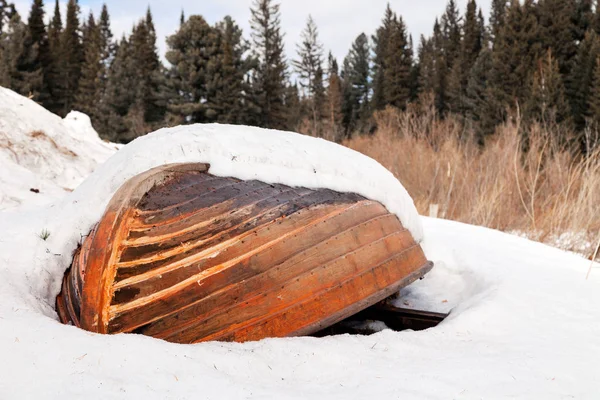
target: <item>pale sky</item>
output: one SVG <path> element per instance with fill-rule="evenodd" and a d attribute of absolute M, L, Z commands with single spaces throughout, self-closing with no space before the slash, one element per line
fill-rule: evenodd
<path fill-rule="evenodd" d="M 300 41 L 300 34 L 305 25 L 308 14 L 312 15 L 319 29 L 319 36 L 326 52 L 330 50 L 341 64 L 355 38 L 364 31 L 370 38 L 380 23 L 388 0 L 280 0 L 281 8 L 282 26 L 285 33 L 285 43 L 288 59 L 296 57 L 296 43 Z M 166 49 L 165 38 L 176 31 L 182 8 L 187 17 L 193 14 L 201 14 L 211 25 L 229 14 L 242 28 L 245 36 L 249 40 L 249 25 L 251 0 L 105 0 L 79 0 L 83 16 L 87 16 L 90 10 L 98 17 L 103 2 L 107 3 L 111 17 L 112 29 L 116 37 L 120 37 L 123 33 L 129 33 L 134 23 L 144 16 L 147 6 L 151 7 L 157 31 L 159 52 L 163 55 Z M 389 0 L 392 9 L 403 17 L 417 47 L 420 34 L 430 35 L 435 18 L 444 12 L 447 0 Z M 13 0 L 22 16 L 26 17 L 31 4 L 30 0 Z M 478 5 L 483 9 L 484 15 L 488 18 L 491 0 L 477 0 Z M 45 0 L 45 9 L 47 14 L 53 14 L 54 0 Z M 456 0 L 462 16 L 466 8 L 467 0 Z M 65 0 L 60 0 L 64 10 Z"/>

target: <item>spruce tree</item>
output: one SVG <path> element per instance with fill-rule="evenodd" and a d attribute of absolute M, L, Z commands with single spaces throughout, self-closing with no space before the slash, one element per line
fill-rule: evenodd
<path fill-rule="evenodd" d="M 345 58 L 342 78 L 344 82 L 343 97 L 343 101 L 344 125 L 348 134 L 364 126 L 368 122 L 370 107 L 369 103 L 370 85 L 370 48 L 367 37 L 363 32 L 354 41 L 347 57 Z"/>
<path fill-rule="evenodd" d="M 435 89 L 435 72 L 436 68 L 435 63 L 435 56 L 433 44 L 433 39 L 427 39 L 421 34 L 419 49 L 418 50 L 418 83 L 419 93 L 433 93 Z"/>
<path fill-rule="evenodd" d="M 128 121 L 131 127 L 132 139 L 149 132 L 161 124 L 164 119 L 166 110 L 166 101 L 163 94 L 165 83 L 162 68 L 156 46 L 156 33 L 151 12 L 148 7 L 145 18 L 134 29 L 130 38 L 130 43 L 137 77 L 136 94 L 136 101 L 130 111 Z"/>
<path fill-rule="evenodd" d="M 102 54 L 102 62 L 104 65 L 104 67 L 108 67 L 112 61 L 115 53 L 115 46 L 113 42 L 113 36 L 112 31 L 110 25 L 110 16 L 106 4 L 103 4 L 99 22 L 100 35 Z"/>
<path fill-rule="evenodd" d="M 596 33 L 600 35 L 600 7 L 598 7 L 598 3 L 596 6 L 592 24 L 592 28 Z"/>
<path fill-rule="evenodd" d="M 313 18 L 309 15 L 306 26 L 301 34 L 302 42 L 297 45 L 297 49 L 298 59 L 291 61 L 299 77 L 301 87 L 305 88 L 309 97 L 313 97 L 315 90 L 314 84 L 317 73 L 317 68 L 322 67 L 323 57 L 323 46 L 318 39 L 318 30 Z"/>
<path fill-rule="evenodd" d="M 412 63 L 411 68 L 409 80 L 409 89 L 410 93 L 409 100 L 411 102 L 417 101 L 419 95 L 420 89 L 420 84 L 419 80 L 420 74 L 420 65 L 418 61 L 419 60 L 415 60 L 414 44 L 412 34 L 409 37 L 409 49 L 408 47 L 410 58 L 412 59 Z"/>
<path fill-rule="evenodd" d="M 575 8 L 573 14 L 573 37 L 576 43 L 580 43 L 585 37 L 585 35 L 588 30 L 593 28 L 594 20 L 594 0 L 575 0 Z"/>
<path fill-rule="evenodd" d="M 23 23 L 19 14 L 16 11 L 12 16 L 0 38 L 0 85 L 11 89 L 25 96 L 34 97 L 34 89 L 41 87 L 42 77 L 42 70 L 30 71 L 28 67 L 32 64 L 37 57 L 37 51 L 36 47 L 28 46 L 31 40 L 29 30 L 26 24 Z"/>
<path fill-rule="evenodd" d="M 491 5 L 491 10 L 489 26 L 489 31 L 492 42 L 495 44 L 497 38 L 501 29 L 504 26 L 507 12 L 507 2 L 510 0 L 492 0 Z"/>
<path fill-rule="evenodd" d="M 574 10 L 576 10 L 576 0 L 541 0 L 538 4 L 540 35 L 542 46 L 544 52 L 551 48 L 553 57 L 558 63 L 561 75 L 566 78 L 570 75 L 573 64 L 573 60 L 577 52 L 577 45 L 575 36 L 576 28 L 573 19 Z M 572 94 L 572 89 L 568 91 Z"/>
<path fill-rule="evenodd" d="M 28 22 L 29 33 L 27 41 L 25 45 L 27 47 L 26 52 L 30 52 L 34 55 L 31 61 L 25 68 L 27 72 L 35 74 L 41 74 L 41 78 L 36 87 L 32 87 L 33 95 L 33 99 L 43 104 L 46 103 L 50 95 L 48 87 L 48 79 L 52 79 L 49 75 L 51 60 L 48 40 L 48 36 L 44 20 L 44 5 L 42 0 L 34 0 L 30 12 Z"/>
<path fill-rule="evenodd" d="M 206 22 L 204 18 L 198 15 L 191 15 L 176 33 L 167 38 L 168 50 L 166 54 L 166 58 L 172 66 L 169 73 L 169 81 L 173 92 L 177 94 L 171 101 L 169 105 L 170 112 L 179 117 L 183 121 L 190 123 L 209 122 L 216 114 L 210 109 L 208 85 L 211 78 L 210 73 L 210 62 L 216 62 L 219 52 L 219 33 Z"/>
<path fill-rule="evenodd" d="M 570 112 L 568 104 L 565 98 L 565 91 L 557 60 L 555 60 L 552 54 L 552 50 L 548 49 L 547 54 L 538 60 L 537 67 L 533 75 L 530 92 L 530 96 L 526 105 L 526 118 L 540 122 L 545 124 L 550 123 L 565 123 L 570 117 Z"/>
<path fill-rule="evenodd" d="M 443 46 L 446 65 L 450 70 L 454 65 L 455 61 L 459 58 L 461 49 L 461 39 L 460 18 L 458 9 L 454 0 L 449 0 L 444 14 L 441 19 L 441 27 L 443 38 Z"/>
<path fill-rule="evenodd" d="M 385 90 L 387 84 L 385 80 L 386 70 L 386 62 L 390 58 L 388 53 L 390 38 L 397 17 L 392 10 L 388 2 L 381 26 L 377 29 L 376 33 L 372 38 L 374 44 L 373 71 L 373 109 L 378 110 L 382 109 L 387 105 Z"/>
<path fill-rule="evenodd" d="M 64 106 L 64 87 L 62 77 L 62 73 L 64 69 L 64 64 L 63 49 L 61 43 L 61 38 L 63 30 L 62 20 L 58 0 L 55 1 L 54 13 L 49 25 L 48 30 L 49 58 L 49 65 L 45 74 L 46 83 L 50 95 L 48 99 L 44 102 L 44 106 L 49 110 L 57 114 L 63 112 Z"/>
<path fill-rule="evenodd" d="M 249 96 L 250 88 L 246 76 L 254 66 L 255 60 L 251 57 L 245 56 L 250 46 L 243 38 L 241 28 L 235 23 L 231 17 L 227 16 L 224 20 L 215 26 L 220 38 L 217 58 L 211 63 L 214 67 L 208 90 L 214 94 L 209 94 L 210 106 L 214 113 L 214 118 L 217 122 L 243 124 L 251 123 L 256 117 L 255 105 L 251 103 Z"/>
<path fill-rule="evenodd" d="M 273 4 L 273 0 L 254 0 L 251 10 L 251 19 L 252 37 L 255 55 L 258 61 L 253 81 L 253 91 L 254 103 L 260 108 L 260 126 L 272 128 L 285 128 L 287 121 L 287 109 L 285 100 L 287 89 L 287 67 L 284 54 L 283 34 L 281 30 L 279 4 Z"/>
<path fill-rule="evenodd" d="M 287 85 L 284 94 L 285 118 L 285 124 L 287 128 L 293 131 L 298 131 L 302 121 L 303 113 L 301 102 L 299 94 L 299 88 L 297 83 Z"/>
<path fill-rule="evenodd" d="M 586 120 L 590 117 L 589 107 L 589 100 L 592 90 L 594 71 L 596 60 L 600 55 L 600 39 L 594 30 L 589 30 L 584 39 L 579 46 L 578 52 L 574 64 L 575 66 L 572 72 L 571 80 L 573 87 L 573 96 L 570 100 L 572 114 L 574 123 L 577 130 L 583 130 L 586 126 Z"/>
<path fill-rule="evenodd" d="M 528 95 L 529 83 L 537 60 L 542 52 L 539 37 L 539 28 L 533 0 L 525 0 L 524 4 L 520 4 L 519 0 L 512 0 L 506 16 L 506 21 L 499 33 L 493 51 L 493 92 L 496 102 L 504 108 L 509 107 L 523 106 Z"/>
<path fill-rule="evenodd" d="M 463 26 L 464 37 L 462 41 L 460 54 L 457 61 L 452 69 L 449 84 L 448 94 L 450 105 L 450 110 L 457 113 L 464 114 L 466 110 L 465 107 L 465 96 L 470 72 L 478 57 L 483 45 L 484 37 L 484 31 L 477 16 L 477 6 L 474 0 L 470 0 L 467 5 Z"/>
<path fill-rule="evenodd" d="M 340 139 L 339 134 L 341 130 L 343 120 L 342 107 L 343 96 L 342 95 L 342 82 L 339 73 L 339 69 L 337 61 L 330 52 L 329 54 L 328 61 L 328 73 L 327 102 L 327 109 L 326 118 L 330 129 L 334 135 L 334 139 Z"/>
<path fill-rule="evenodd" d="M 410 82 L 412 63 L 412 50 L 408 41 L 405 24 L 402 17 L 395 17 L 390 28 L 388 46 L 384 63 L 386 67 L 384 71 L 384 79 L 385 85 L 384 89 L 385 103 L 401 109 L 405 108 L 410 99 L 411 91 L 411 86 Z"/>
<path fill-rule="evenodd" d="M 594 64 L 593 77 L 590 94 L 588 101 L 587 107 L 589 111 L 590 117 L 588 121 L 589 128 L 593 134 L 584 139 L 585 143 L 583 145 L 584 150 L 589 153 L 593 149 L 600 144 L 600 57 L 595 60 Z"/>
<path fill-rule="evenodd" d="M 432 53 L 434 69 L 433 71 L 432 82 L 434 96 L 434 100 L 437 112 L 442 116 L 445 114 L 448 109 L 448 91 L 449 67 L 446 55 L 446 39 L 442 31 L 442 27 L 436 18 L 434 25 L 434 30 L 432 40 Z"/>
<path fill-rule="evenodd" d="M 297 45 L 297 49 L 298 59 L 292 62 L 299 77 L 301 87 L 304 89 L 309 103 L 310 115 L 313 127 L 313 131 L 318 131 L 323 109 L 324 95 L 322 62 L 323 64 L 323 47 L 318 38 L 318 30 L 313 18 L 309 15 L 306 26 L 302 34 L 302 42 Z"/>
<path fill-rule="evenodd" d="M 83 30 L 82 42 L 84 54 L 84 62 L 81 68 L 81 77 L 78 86 L 75 105 L 76 109 L 85 113 L 90 117 L 95 127 L 97 124 L 98 118 L 101 114 L 99 108 L 102 100 L 103 88 L 102 75 L 103 71 L 102 56 L 102 41 L 100 29 L 96 22 L 92 13 L 90 13 Z"/>
<path fill-rule="evenodd" d="M 315 131 L 320 138 L 323 134 L 322 129 L 322 120 L 324 116 L 324 110 L 326 98 L 325 88 L 323 78 L 324 80 L 324 72 L 322 66 L 318 66 L 317 70 L 315 72 L 315 76 L 313 85 L 314 91 L 311 101 L 312 108 L 313 122 L 315 129 Z"/>
<path fill-rule="evenodd" d="M 67 9 L 65 29 L 62 33 L 60 43 L 63 60 L 61 64 L 60 78 L 60 82 L 63 100 L 62 110 L 59 114 L 63 116 L 72 110 L 75 104 L 79 81 L 81 76 L 81 69 L 84 59 L 83 49 L 81 41 L 81 33 L 79 19 L 80 10 L 77 0 L 70 0 L 67 4 Z"/>
<path fill-rule="evenodd" d="M 483 48 L 469 74 L 465 98 L 465 107 L 466 115 L 474 124 L 476 136 L 480 145 L 483 145 L 486 137 L 494 133 L 495 126 L 503 117 L 502 106 L 496 102 L 492 92 L 491 82 L 493 65 L 492 52 L 489 48 Z"/>
<path fill-rule="evenodd" d="M 462 35 L 461 36 L 460 18 L 458 9 L 454 0 L 449 0 L 444 14 L 441 19 L 440 31 L 437 35 L 438 51 L 438 96 L 439 105 L 438 110 L 442 116 L 447 111 L 459 112 L 463 106 L 460 106 L 463 89 L 462 84 L 463 78 L 460 64 Z"/>
<path fill-rule="evenodd" d="M 106 86 L 103 98 L 102 107 L 103 113 L 98 130 L 104 137 L 113 142 L 124 143 L 131 139 L 129 128 L 125 122 L 125 119 L 136 100 L 136 93 L 137 81 L 135 60 L 132 55 L 131 45 L 127 39 L 123 37 L 115 49 L 116 53 L 113 61 L 108 69 Z"/>
<path fill-rule="evenodd" d="M 8 25 L 12 17 L 16 14 L 16 10 L 14 4 L 10 3 L 6 0 L 0 0 L 0 37 Z"/>

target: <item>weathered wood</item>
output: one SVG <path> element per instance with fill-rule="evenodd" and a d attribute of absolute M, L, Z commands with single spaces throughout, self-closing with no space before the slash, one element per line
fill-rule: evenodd
<path fill-rule="evenodd" d="M 340 193 L 324 189 L 315 190 L 211 176 L 205 163 L 162 166 L 132 178 L 117 191 L 98 224 L 75 255 L 72 266 L 65 276 L 63 288 L 57 299 L 57 310 L 61 320 L 94 332 L 105 333 L 136 332 L 179 343 L 192 343 L 208 340 L 254 340 L 263 338 L 310 334 L 376 303 L 425 274 L 431 267 L 421 249 L 395 215 L 390 214 L 381 204 L 350 193 Z"/>
<path fill-rule="evenodd" d="M 408 329 L 418 331 L 436 327 L 450 314 L 410 309 L 392 306 L 385 301 L 382 301 L 352 316 L 348 319 L 315 333 L 314 336 L 319 337 L 343 334 L 371 334 L 377 332 L 365 326 L 365 321 L 381 321 L 389 328 L 396 331 L 402 331 Z"/>

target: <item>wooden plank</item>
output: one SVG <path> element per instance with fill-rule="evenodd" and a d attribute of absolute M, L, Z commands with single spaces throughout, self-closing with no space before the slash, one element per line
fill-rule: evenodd
<path fill-rule="evenodd" d="M 320 265 L 288 281 L 282 282 L 263 293 L 257 293 L 251 298 L 240 302 L 223 313 L 211 313 L 209 317 L 193 329 L 182 332 L 172 337 L 167 337 L 166 340 L 182 343 L 192 343 L 202 340 L 208 340 L 225 335 L 238 329 L 249 327 L 246 332 L 253 330 L 255 324 L 267 316 L 280 316 L 281 312 L 303 301 L 308 301 L 316 307 L 322 307 L 325 300 L 322 296 L 328 289 L 371 270 L 375 266 L 389 258 L 388 249 L 394 253 L 402 251 L 401 243 L 398 239 L 402 233 L 395 233 L 359 248 L 325 265 Z M 314 322 L 321 315 L 312 311 L 305 315 L 296 315 L 292 318 L 305 319 Z M 339 297 L 330 299 L 337 304 L 345 304 L 345 297 L 339 292 Z M 293 325 L 274 323 L 286 330 Z M 280 332 L 272 336 L 282 336 Z"/>
<path fill-rule="evenodd" d="M 214 220 L 220 217 L 227 216 L 232 212 L 238 214 L 242 213 L 257 206 L 257 204 L 268 199 L 277 199 L 297 193 L 297 195 L 305 194 L 311 192 L 308 190 L 295 190 L 291 188 L 278 186 L 265 185 L 251 192 L 245 192 L 232 197 L 224 201 L 215 203 L 192 214 L 178 219 L 169 223 L 141 225 L 131 229 L 126 245 L 136 245 L 157 242 L 165 238 L 173 237 L 176 233 L 179 235 L 200 228 Z"/>
<path fill-rule="evenodd" d="M 303 231 L 299 236 L 283 240 L 275 245 L 270 252 L 259 253 L 237 266 L 240 270 L 240 281 L 226 280 L 219 285 L 212 280 L 205 285 L 211 290 L 194 302 L 170 316 L 151 324 L 139 332 L 161 338 L 171 336 L 184 329 L 192 329 L 217 313 L 234 307 L 246 298 L 251 298 L 254 293 L 265 293 L 274 288 L 280 288 L 275 283 L 285 283 L 318 266 L 327 264 L 355 249 L 402 230 L 396 217 L 386 214 L 377 216 L 373 209 L 370 213 L 364 212 L 365 221 L 360 223 L 360 219 L 351 222 L 346 219 L 347 225 L 341 225 L 342 221 L 338 222 L 332 220 L 316 232 Z M 296 241 L 303 244 L 295 253 L 287 255 L 282 251 L 290 245 L 289 241 Z M 305 235 L 311 235 L 313 240 L 306 240 Z M 280 254 L 276 259 L 272 254 Z M 353 222 L 358 225 L 350 226 Z M 409 236 L 404 230 L 404 235 Z"/>
<path fill-rule="evenodd" d="M 197 213 L 203 209 L 212 205 L 253 191 L 261 188 L 264 184 L 258 181 L 244 181 L 230 182 L 226 180 L 222 182 L 217 181 L 219 186 L 216 190 L 199 192 L 194 198 L 182 202 L 153 212 L 151 216 L 144 214 L 142 219 L 136 218 L 136 220 L 143 221 L 143 223 L 135 221 L 131 222 L 132 227 L 140 227 L 140 225 L 156 225 L 173 223 Z M 140 215 L 141 211 L 137 211 L 135 215 Z"/>
<path fill-rule="evenodd" d="M 121 223 L 130 218 L 134 208 L 149 190 L 172 177 L 174 173 L 186 171 L 207 171 L 209 167 L 207 164 L 176 164 L 160 167 L 150 170 L 127 181 L 115 194 L 111 200 L 104 215 L 97 228 L 91 242 L 84 286 L 81 311 L 81 326 L 85 329 L 93 332 L 108 333 L 108 308 L 112 298 L 112 282 L 114 278 L 117 255 L 113 252 L 114 248 L 110 244 L 122 242 L 129 228 Z"/>
<path fill-rule="evenodd" d="M 206 281 L 222 275 L 226 276 L 229 281 L 238 282 L 242 279 L 235 274 L 240 269 L 235 267 L 252 256 L 261 252 L 278 242 L 292 236 L 305 229 L 312 224 L 317 224 L 323 221 L 343 212 L 350 205 L 329 205 L 314 208 L 309 212 L 298 212 L 254 232 L 244 240 L 234 241 L 230 254 L 219 255 L 214 258 L 223 257 L 230 261 L 222 263 L 210 259 L 212 267 L 197 271 L 186 269 L 183 276 L 188 278 L 177 280 L 176 284 L 157 292 L 155 288 L 146 281 L 142 287 L 136 286 L 140 291 L 144 288 L 143 297 L 135 293 L 134 298 L 125 303 L 111 305 L 110 312 L 114 319 L 110 325 L 127 327 L 145 324 L 181 308 L 207 294 L 205 288 L 213 289 Z M 152 281 L 160 284 L 161 277 Z M 182 263 L 182 268 L 186 267 L 188 263 Z M 129 322 L 122 322 L 125 317 Z"/>
<path fill-rule="evenodd" d="M 373 301 L 381 300 L 395 291 L 399 282 L 408 277 L 414 280 L 418 276 L 410 275 L 416 272 L 419 276 L 418 268 L 411 267 L 412 262 L 417 262 L 425 258 L 417 244 L 400 253 L 396 253 L 392 258 L 378 263 L 374 267 L 361 270 L 347 279 L 313 292 L 299 301 L 295 302 L 284 308 L 274 310 L 245 323 L 231 325 L 229 328 L 201 338 L 197 338 L 192 342 L 201 341 L 219 340 L 230 341 L 249 341 L 267 337 L 297 336 L 313 330 L 316 326 L 334 323 L 343 318 L 348 312 L 349 307 L 353 313 L 367 307 Z"/>

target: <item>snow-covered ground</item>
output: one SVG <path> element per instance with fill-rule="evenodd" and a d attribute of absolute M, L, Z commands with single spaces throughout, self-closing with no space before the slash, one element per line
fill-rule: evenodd
<path fill-rule="evenodd" d="M 475 399 L 517 398 L 530 399 L 598 399 L 600 394 L 600 267 L 585 281 L 589 260 L 501 232 L 442 220 L 418 218 L 404 188 L 374 162 L 344 148 L 301 136 L 248 128 L 209 125 L 165 130 L 134 141 L 104 163 L 75 191 L 45 206 L 0 213 L 0 399 L 126 398 L 131 399 Z M 63 273 L 79 240 L 98 219 L 111 196 L 127 178 L 164 162 L 211 162 L 211 173 L 308 186 L 324 186 L 339 190 L 354 190 L 386 203 L 420 239 L 428 258 L 437 264 L 429 275 L 402 291 L 401 304 L 416 308 L 452 313 L 440 326 L 421 332 L 385 330 L 371 336 L 271 339 L 250 343 L 205 343 L 194 345 L 177 345 L 138 335 L 99 336 L 59 323 L 53 306 Z"/>
<path fill-rule="evenodd" d="M 33 101 L 17 94 L 11 90 L 0 87 L 0 210 L 13 208 L 23 205 L 35 206 L 45 204 L 62 197 L 68 192 L 73 190 L 91 173 L 98 164 L 104 161 L 118 149 L 116 145 L 103 142 L 93 129 L 88 116 L 78 112 L 72 112 L 63 119 L 51 113 Z"/>

